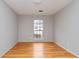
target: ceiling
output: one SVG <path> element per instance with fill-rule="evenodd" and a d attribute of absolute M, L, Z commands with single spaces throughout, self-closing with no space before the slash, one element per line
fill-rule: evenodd
<path fill-rule="evenodd" d="M 43 15 L 51 15 L 57 12 L 63 8 L 71 2 L 73 1 L 71 0 L 36 0 L 38 1 L 34 0 L 36 1 L 32 0 L 4 0 L 17 14 L 22 15 L 40 15 L 38 14 Z M 39 12 L 39 10 L 42 10 L 44 12 Z"/>

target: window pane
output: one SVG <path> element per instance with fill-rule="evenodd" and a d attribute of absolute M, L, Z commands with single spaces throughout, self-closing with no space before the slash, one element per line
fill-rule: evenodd
<path fill-rule="evenodd" d="M 43 34 L 43 20 L 34 20 L 34 36 L 37 38 L 42 38 Z"/>

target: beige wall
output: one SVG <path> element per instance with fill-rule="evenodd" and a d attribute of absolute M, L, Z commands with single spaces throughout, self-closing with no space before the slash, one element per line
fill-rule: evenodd
<path fill-rule="evenodd" d="M 53 17 L 51 16 L 19 16 L 19 41 L 22 42 L 53 42 Z M 40 20 L 38 19 L 43 20 L 44 20 L 44 39 L 42 40 L 34 40 L 33 35 L 33 20 L 38 20 L 36 19 Z"/>
<path fill-rule="evenodd" d="M 2 1 L 4 0 L 0 0 L 0 57 L 5 53 L 16 44 L 17 40 L 17 19 L 16 21 L 17 18 L 15 13 Z"/>
<path fill-rule="evenodd" d="M 55 38 L 56 40 L 55 41 L 62 46 L 68 50 L 72 52 L 78 56 L 79 56 L 79 0 L 73 0 L 73 2 L 68 6 L 55 15 L 54 20 L 55 18 L 54 22 L 55 21 L 54 25 L 55 23 L 55 28 L 54 26 L 55 30 L 54 28 L 55 33 L 53 34 L 55 34 Z"/>

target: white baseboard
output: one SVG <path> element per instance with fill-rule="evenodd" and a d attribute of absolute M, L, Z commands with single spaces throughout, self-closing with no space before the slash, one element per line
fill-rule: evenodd
<path fill-rule="evenodd" d="M 41 42 L 39 43 L 44 42 L 55 42 L 53 41 L 17 41 L 20 42 Z"/>
<path fill-rule="evenodd" d="M 17 44 L 17 42 L 13 44 L 10 48 L 5 51 L 4 52 L 4 53 L 3 52 L 0 56 L 0 58 L 4 55 L 5 55 L 5 53 L 6 53 Z"/>
<path fill-rule="evenodd" d="M 55 43 L 67 51 L 71 53 L 77 57 L 79 58 L 79 54 L 78 56 L 77 54 L 73 52 L 68 49 L 67 49 L 60 44 L 56 42 Z"/>

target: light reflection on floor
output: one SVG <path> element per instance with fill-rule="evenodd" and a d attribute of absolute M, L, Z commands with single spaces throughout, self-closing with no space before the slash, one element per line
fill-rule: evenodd
<path fill-rule="evenodd" d="M 34 44 L 33 47 L 33 54 L 34 56 L 32 57 L 37 58 L 35 57 L 41 58 L 39 57 L 43 58 L 44 56 L 44 44 L 43 44 L 37 43 L 39 44 Z"/>
<path fill-rule="evenodd" d="M 31 43 L 33 42 L 29 43 L 25 42 L 22 42 L 18 43 L 9 51 L 3 56 L 1 57 L 6 58 L 75 58 L 77 57 L 72 54 L 68 52 L 56 44 L 52 42 L 53 43 L 48 42 L 44 43 Z"/>

